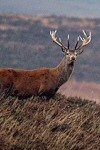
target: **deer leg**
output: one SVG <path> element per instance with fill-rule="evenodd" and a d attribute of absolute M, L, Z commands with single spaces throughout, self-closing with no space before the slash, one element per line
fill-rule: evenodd
<path fill-rule="evenodd" d="M 52 97 L 54 97 L 55 93 L 56 93 L 57 89 L 52 88 L 48 87 L 48 89 L 46 85 L 42 84 L 40 87 L 38 94 L 38 96 L 46 96 L 48 100 L 49 99 Z"/>
<path fill-rule="evenodd" d="M 45 91 L 46 93 L 46 89 L 44 85 L 42 83 L 41 85 L 38 92 L 38 96 L 42 96 Z"/>

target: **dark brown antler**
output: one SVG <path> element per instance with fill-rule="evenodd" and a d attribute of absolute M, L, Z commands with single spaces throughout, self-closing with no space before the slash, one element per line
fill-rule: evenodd
<path fill-rule="evenodd" d="M 79 37 L 78 35 L 77 41 L 75 46 L 75 50 L 76 50 L 79 42 Z"/>

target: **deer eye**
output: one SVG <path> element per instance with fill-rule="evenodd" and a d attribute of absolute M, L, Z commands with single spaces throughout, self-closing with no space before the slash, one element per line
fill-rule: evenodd
<path fill-rule="evenodd" d="M 66 55 L 69 55 L 69 52 L 66 52 Z"/>
<path fill-rule="evenodd" d="M 79 54 L 75 53 L 76 56 Z"/>

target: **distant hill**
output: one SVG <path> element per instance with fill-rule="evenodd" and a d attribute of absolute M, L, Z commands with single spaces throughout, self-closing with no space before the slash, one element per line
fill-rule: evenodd
<path fill-rule="evenodd" d="M 0 67 L 9 67 L 22 68 L 26 68 L 30 69 L 44 66 L 53 67 L 57 65 L 60 61 L 62 59 L 63 55 L 59 47 L 58 47 L 53 43 L 49 34 L 49 31 L 52 30 L 58 29 L 58 37 L 61 37 L 63 41 L 67 44 L 67 34 L 70 34 L 70 39 L 71 47 L 74 47 L 74 45 L 76 41 L 77 36 L 81 34 L 82 37 L 82 31 L 83 29 L 87 31 L 87 32 L 91 31 L 92 33 L 92 40 L 90 44 L 86 47 L 83 53 L 78 59 L 76 63 L 76 66 L 72 78 L 79 81 L 92 81 L 100 83 L 100 52 L 99 48 L 100 40 L 100 19 L 72 18 L 50 16 L 52 17 L 32 16 L 21 15 L 11 14 L 1 14 L 0 17 Z"/>
<path fill-rule="evenodd" d="M 100 84 L 93 82 L 88 82 L 82 81 L 84 82 L 75 81 L 70 78 L 70 80 L 60 87 L 59 92 L 67 96 L 67 97 L 71 96 L 75 96 L 80 97 L 84 99 L 88 99 L 98 102 L 96 103 L 100 103 Z"/>
<path fill-rule="evenodd" d="M 82 100 L 81 98 L 70 98 L 72 97 L 67 98 L 59 94 L 56 94 L 55 97 L 47 101 L 45 98 L 40 99 L 42 98 L 37 97 L 24 100 L 18 100 L 17 98 L 13 98 L 9 97 L 6 99 L 4 99 L 0 97 L 0 150 L 91 150 L 100 150 L 100 105 L 94 102 L 86 100 Z"/>

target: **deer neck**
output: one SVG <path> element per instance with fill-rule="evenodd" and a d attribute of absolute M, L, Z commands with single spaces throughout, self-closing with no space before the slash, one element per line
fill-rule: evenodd
<path fill-rule="evenodd" d="M 57 81 L 56 82 L 58 87 L 59 87 L 66 82 L 69 78 L 73 70 L 74 66 L 74 62 L 70 62 L 67 60 L 65 59 L 67 58 L 63 58 L 63 59 L 60 63 L 56 68 L 57 77 Z"/>

